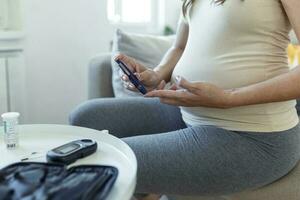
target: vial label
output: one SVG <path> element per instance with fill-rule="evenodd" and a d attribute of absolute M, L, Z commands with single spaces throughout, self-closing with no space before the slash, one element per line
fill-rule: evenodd
<path fill-rule="evenodd" d="M 4 138 L 6 145 L 8 149 L 13 149 L 17 147 L 18 145 L 18 138 L 17 121 L 4 121 Z"/>
<path fill-rule="evenodd" d="M 17 147 L 17 145 L 15 144 L 7 144 L 7 148 L 9 149 L 13 149 Z"/>
<path fill-rule="evenodd" d="M 4 121 L 4 133 L 8 132 L 7 131 L 7 123 L 8 122 Z"/>

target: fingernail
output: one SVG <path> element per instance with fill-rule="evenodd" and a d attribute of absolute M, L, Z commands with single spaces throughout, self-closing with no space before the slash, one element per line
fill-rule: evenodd
<path fill-rule="evenodd" d="M 135 86 L 134 85 L 130 83 L 129 86 L 132 90 Z"/>

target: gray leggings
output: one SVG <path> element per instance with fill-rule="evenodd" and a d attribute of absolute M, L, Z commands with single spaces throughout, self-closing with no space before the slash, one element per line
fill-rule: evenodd
<path fill-rule="evenodd" d="M 180 110 L 176 107 L 160 104 L 158 99 L 130 98 L 128 99 L 102 99 L 92 100 L 82 104 L 73 111 L 70 116 L 70 123 L 74 125 L 92 128 L 97 130 L 108 129 L 111 134 L 121 138 L 132 148 L 136 155 L 138 163 L 137 185 L 136 192 L 141 193 L 172 194 L 179 195 L 213 195 L 230 194 L 244 190 L 257 188 L 273 182 L 288 173 L 296 164 L 300 157 L 300 130 L 299 126 L 286 131 L 273 133 L 262 133 L 231 131 L 212 126 L 199 126 L 187 127 L 181 117 Z"/>

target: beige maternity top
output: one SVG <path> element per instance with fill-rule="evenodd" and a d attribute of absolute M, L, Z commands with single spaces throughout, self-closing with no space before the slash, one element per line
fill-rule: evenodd
<path fill-rule="evenodd" d="M 196 0 L 194 5 L 186 19 L 186 23 L 189 23 L 189 37 L 186 48 L 180 60 L 174 70 L 173 76 L 179 75 L 190 81 L 202 81 L 212 83 L 224 89 L 238 88 L 267 80 L 284 73 L 289 72 L 288 61 L 286 52 L 286 48 L 289 42 L 288 34 L 291 27 L 280 0 L 227 0 L 224 5 L 218 6 L 211 3 L 211 0 Z M 221 109 L 201 107 L 182 107 L 181 109 L 184 121 L 191 125 L 212 125 L 231 130 L 245 131 L 268 132 L 281 131 L 289 129 L 297 125 L 299 121 L 295 107 L 296 100 L 280 102 L 238 107 L 227 109 Z"/>

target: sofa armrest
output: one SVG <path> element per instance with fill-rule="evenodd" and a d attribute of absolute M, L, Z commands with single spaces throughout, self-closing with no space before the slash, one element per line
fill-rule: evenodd
<path fill-rule="evenodd" d="M 106 54 L 102 54 L 92 58 L 89 64 L 88 75 L 88 99 L 99 98 L 110 97 L 114 97 L 114 95 L 112 87 L 112 78 L 111 59 L 111 55 L 112 54 L 108 53 Z"/>

